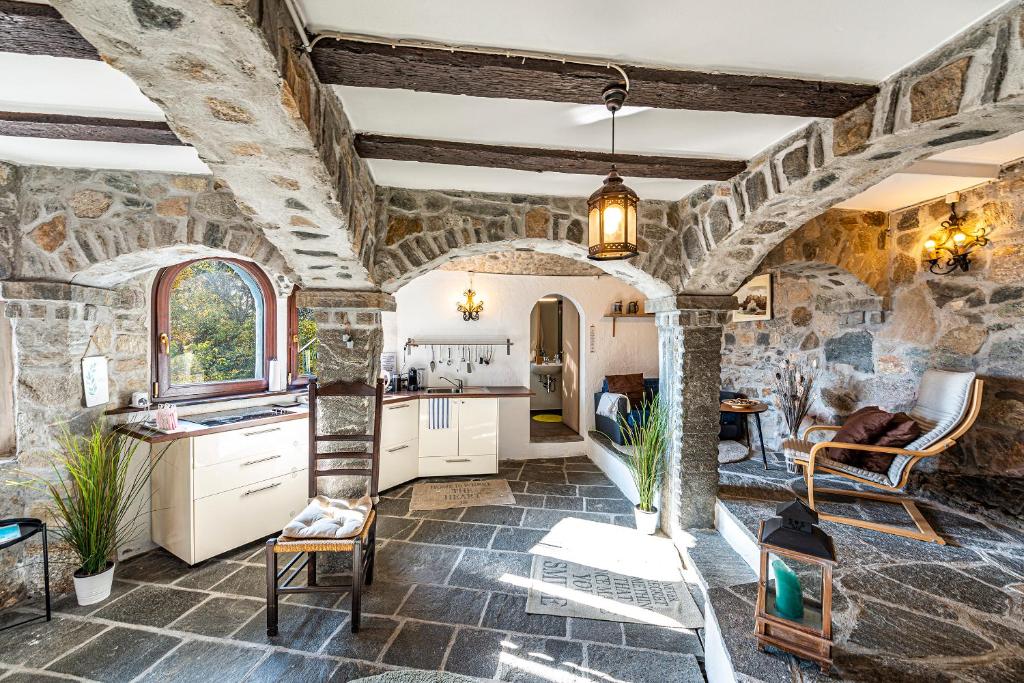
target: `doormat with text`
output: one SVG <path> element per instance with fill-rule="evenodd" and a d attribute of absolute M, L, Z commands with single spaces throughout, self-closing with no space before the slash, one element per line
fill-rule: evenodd
<path fill-rule="evenodd" d="M 667 582 L 640 578 L 589 567 L 550 557 L 534 556 L 526 612 L 530 614 L 541 614 L 621 622 L 653 624 L 668 627 L 700 628 L 705 624 L 698 608 L 683 582 Z"/>
<path fill-rule="evenodd" d="M 515 498 L 506 480 L 480 480 L 469 481 L 434 483 L 420 483 L 413 485 L 410 511 L 422 511 L 466 507 L 496 505 L 515 505 Z"/>

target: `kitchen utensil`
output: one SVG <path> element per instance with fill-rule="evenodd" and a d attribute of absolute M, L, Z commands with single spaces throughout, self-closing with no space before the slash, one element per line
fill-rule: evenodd
<path fill-rule="evenodd" d="M 435 357 L 435 347 L 431 345 L 431 359 L 429 367 L 431 372 L 434 372 L 436 368 Z"/>
<path fill-rule="evenodd" d="M 452 355 L 452 350 L 450 345 L 448 348 L 448 357 L 447 364 L 448 366 L 452 366 L 453 362 Z"/>

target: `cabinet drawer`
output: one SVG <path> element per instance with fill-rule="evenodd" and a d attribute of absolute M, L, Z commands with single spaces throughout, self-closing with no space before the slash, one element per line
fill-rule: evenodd
<path fill-rule="evenodd" d="M 497 459 L 495 455 L 472 456 L 463 456 L 436 457 L 419 457 L 419 476 L 452 476 L 497 473 Z"/>
<path fill-rule="evenodd" d="M 299 471 L 216 494 L 194 502 L 194 564 L 280 530 L 307 505 L 307 470 Z"/>
<path fill-rule="evenodd" d="M 418 462 L 419 448 L 417 439 L 413 439 L 402 444 L 398 444 L 381 449 L 378 488 L 382 491 L 414 479 L 418 476 Z"/>
<path fill-rule="evenodd" d="M 259 456 L 298 451 L 306 453 L 308 440 L 308 420 L 292 420 L 238 429 L 195 437 L 193 441 L 194 465 L 198 468 L 238 459 L 252 460 Z"/>
<path fill-rule="evenodd" d="M 274 453 L 254 455 L 247 459 L 236 459 L 196 468 L 193 473 L 193 487 L 195 500 L 208 496 L 294 472 L 308 469 L 308 454 L 305 449 L 300 450 L 289 447 Z"/>
<path fill-rule="evenodd" d="M 416 438 L 418 433 L 418 400 L 410 400 L 389 405 L 385 404 L 382 411 L 381 442 L 382 450 L 390 446 L 406 443 L 411 439 Z"/>

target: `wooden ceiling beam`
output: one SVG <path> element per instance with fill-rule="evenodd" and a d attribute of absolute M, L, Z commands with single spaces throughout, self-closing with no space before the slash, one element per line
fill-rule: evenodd
<path fill-rule="evenodd" d="M 746 168 L 746 161 L 621 154 L 572 150 L 560 150 L 406 138 L 369 134 L 357 134 L 354 145 L 357 152 L 363 159 L 386 159 L 478 167 L 504 168 L 537 172 L 555 172 L 598 175 L 606 175 L 614 162 L 620 174 L 627 177 L 664 178 L 699 180 L 728 180 Z"/>
<path fill-rule="evenodd" d="M 165 122 L 102 118 L 0 111 L 0 136 L 8 136 L 93 141 L 179 146 L 184 145 Z"/>
<path fill-rule="evenodd" d="M 376 44 L 345 40 L 324 39 L 317 43 L 311 56 L 320 80 L 329 84 L 410 90 L 484 97 L 555 101 L 582 104 L 602 104 L 601 93 L 605 86 L 621 77 L 612 69 L 546 60 L 525 60 L 495 55 Z M 627 105 L 674 109 L 721 111 L 832 118 L 851 110 L 879 92 L 877 86 L 869 85 L 747 75 L 710 73 L 621 65 L 631 80 Z"/>
<path fill-rule="evenodd" d="M 0 0 L 0 52 L 5 52 L 96 60 L 100 59 L 98 51 L 51 6 L 7 0 Z"/>

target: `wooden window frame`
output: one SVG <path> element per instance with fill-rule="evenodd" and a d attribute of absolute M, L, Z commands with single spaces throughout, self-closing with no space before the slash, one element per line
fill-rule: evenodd
<path fill-rule="evenodd" d="M 287 333 L 288 362 L 287 375 L 287 384 L 288 389 L 306 387 L 312 376 L 299 374 L 299 364 L 298 353 L 299 347 L 298 308 L 297 296 L 300 288 L 297 284 L 288 298 Z"/>
<path fill-rule="evenodd" d="M 153 293 L 152 382 L 155 401 L 168 401 L 258 393 L 268 391 L 270 384 L 270 361 L 277 356 L 277 306 L 275 290 L 266 274 L 254 263 L 237 259 L 213 257 L 186 261 L 160 270 L 156 278 Z M 179 272 L 199 261 L 218 261 L 228 263 L 241 268 L 255 280 L 263 296 L 264 337 L 263 342 L 263 378 L 256 379 L 174 385 L 170 384 L 168 355 L 161 342 L 161 334 L 170 334 L 169 303 L 171 287 Z"/>

